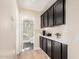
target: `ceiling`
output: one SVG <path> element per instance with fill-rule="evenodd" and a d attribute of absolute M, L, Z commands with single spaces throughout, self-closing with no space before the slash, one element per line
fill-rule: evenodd
<path fill-rule="evenodd" d="M 18 0 L 18 4 L 19 8 L 32 9 L 30 10 L 38 11 L 42 11 L 46 8 L 52 5 L 56 0 Z"/>

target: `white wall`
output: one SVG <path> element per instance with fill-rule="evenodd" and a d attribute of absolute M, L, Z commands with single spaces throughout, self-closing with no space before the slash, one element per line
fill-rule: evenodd
<path fill-rule="evenodd" d="M 0 0 L 0 59 L 15 59 L 14 55 L 15 57 L 16 47 L 16 29 L 15 24 L 16 26 L 16 20 L 18 19 L 17 15 L 18 17 L 18 11 L 17 7 L 16 0 Z"/>
<path fill-rule="evenodd" d="M 79 4 L 79 0 L 67 0 L 66 5 L 66 14 L 67 26 L 66 25 L 67 29 L 66 33 L 67 31 L 67 35 L 69 42 L 69 59 L 79 59 L 79 52 L 78 54 L 79 46 L 79 25 L 78 27 L 79 23 L 79 6 L 78 8 Z"/>

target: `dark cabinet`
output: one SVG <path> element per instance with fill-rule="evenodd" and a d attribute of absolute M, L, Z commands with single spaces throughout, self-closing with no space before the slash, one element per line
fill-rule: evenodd
<path fill-rule="evenodd" d="M 52 59 L 61 59 L 61 43 L 56 41 L 51 41 L 54 43 L 52 44 L 53 50 L 53 55 L 52 53 L 53 57 Z"/>
<path fill-rule="evenodd" d="M 45 27 L 44 26 L 44 19 L 43 21 L 44 18 L 42 14 L 41 16 L 41 28 Z"/>
<path fill-rule="evenodd" d="M 51 7 L 42 14 L 41 19 L 41 25 L 42 29 L 44 27 L 51 27 L 65 24 L 65 0 L 57 0 Z"/>
<path fill-rule="evenodd" d="M 44 16 L 44 20 L 43 18 L 44 22 L 44 27 L 48 27 L 48 15 L 46 11 L 43 16 Z"/>
<path fill-rule="evenodd" d="M 50 58 L 51 56 L 52 51 L 51 53 L 52 48 L 51 50 L 52 43 L 51 45 L 51 40 L 47 39 L 47 53 Z"/>
<path fill-rule="evenodd" d="M 68 49 L 66 44 L 61 43 L 56 41 L 45 38 L 40 36 L 40 48 L 52 59 L 67 59 L 67 49 Z"/>
<path fill-rule="evenodd" d="M 48 27 L 48 13 L 46 12 L 42 15 L 41 16 L 41 28 L 46 27 Z"/>
<path fill-rule="evenodd" d="M 43 40 L 42 39 L 43 43 L 42 44 L 43 48 L 42 48 L 44 52 L 48 53 L 47 52 L 47 39 L 46 38 L 42 38 Z"/>
<path fill-rule="evenodd" d="M 52 7 L 48 9 L 48 26 L 51 27 L 53 26 L 53 7 Z"/>
<path fill-rule="evenodd" d="M 40 35 L 40 48 L 43 49 L 43 39 Z"/>
<path fill-rule="evenodd" d="M 64 7 L 64 0 L 58 0 L 54 5 L 54 26 L 59 25 L 65 24 L 65 20 L 64 15 L 65 17 L 64 13 L 65 15 L 64 11 L 65 13 L 64 9 L 65 5 Z"/>
<path fill-rule="evenodd" d="M 67 50 L 68 46 L 66 44 L 62 44 L 62 59 L 67 59 Z"/>
<path fill-rule="evenodd" d="M 47 52 L 47 43 L 46 38 L 40 36 L 40 48 L 45 52 Z"/>

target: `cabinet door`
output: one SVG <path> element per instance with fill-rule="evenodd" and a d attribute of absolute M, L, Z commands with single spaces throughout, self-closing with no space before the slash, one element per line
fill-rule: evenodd
<path fill-rule="evenodd" d="M 47 39 L 45 38 L 43 38 L 43 51 L 47 53 Z"/>
<path fill-rule="evenodd" d="M 43 40 L 41 36 L 40 37 L 40 48 L 43 49 Z"/>
<path fill-rule="evenodd" d="M 52 7 L 48 9 L 48 26 L 51 27 L 53 26 L 53 5 Z"/>
<path fill-rule="evenodd" d="M 64 0 L 58 0 L 54 5 L 54 26 L 59 25 L 65 24 L 65 20 L 64 15 L 65 17 L 64 11 L 65 13 L 64 6 L 65 8 L 64 4 Z"/>
<path fill-rule="evenodd" d="M 45 28 L 46 27 L 48 26 L 48 15 L 46 11 L 43 15 L 44 15 L 44 24 L 43 22 Z"/>
<path fill-rule="evenodd" d="M 42 14 L 41 16 L 41 28 L 45 27 L 44 26 L 44 18 Z"/>
<path fill-rule="evenodd" d="M 61 59 L 61 43 L 54 41 L 53 42 L 53 46 L 52 44 L 53 50 L 53 58 L 51 59 Z"/>
<path fill-rule="evenodd" d="M 50 58 L 51 56 L 51 40 L 49 39 L 47 39 L 47 54 Z"/>
<path fill-rule="evenodd" d="M 62 44 L 62 59 L 67 59 L 67 45 L 66 44 Z"/>

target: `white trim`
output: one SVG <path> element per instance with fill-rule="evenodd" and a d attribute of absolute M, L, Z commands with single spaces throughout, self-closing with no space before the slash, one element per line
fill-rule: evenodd
<path fill-rule="evenodd" d="M 34 32 L 35 30 L 35 18 L 33 16 L 24 14 L 19 14 L 19 18 L 20 19 L 16 20 L 16 54 L 18 54 L 22 52 L 22 46 L 23 48 L 22 44 L 23 40 L 22 42 L 22 36 L 21 38 L 22 34 L 22 21 L 25 20 L 33 20 L 34 26 Z M 34 33 L 34 37 L 33 37 L 35 40 L 35 31 Z M 34 39 L 33 42 L 35 42 Z"/>
<path fill-rule="evenodd" d="M 21 23 L 23 27 L 23 22 L 24 20 L 30 20 L 33 21 L 34 27 L 33 28 L 34 31 L 33 32 L 34 33 L 33 42 L 34 43 L 34 39 L 35 39 L 35 18 L 31 16 L 25 16 L 25 15 L 22 16 L 22 20 Z M 23 32 L 21 32 L 21 40 L 20 41 L 22 42 L 20 43 L 22 45 L 22 48 L 21 51 L 26 50 L 26 49 L 23 49 L 23 44 L 24 42 L 28 42 L 23 40 L 22 35 L 23 35 Z M 23 29 L 21 31 L 23 31 Z M 21 27 L 22 28 L 22 27 Z M 28 41 L 29 41 L 29 40 Z"/>
<path fill-rule="evenodd" d="M 20 53 L 19 48 L 19 33 L 20 29 L 19 31 L 19 25 L 20 21 L 19 20 L 19 15 L 17 20 L 16 18 L 16 55 Z"/>

